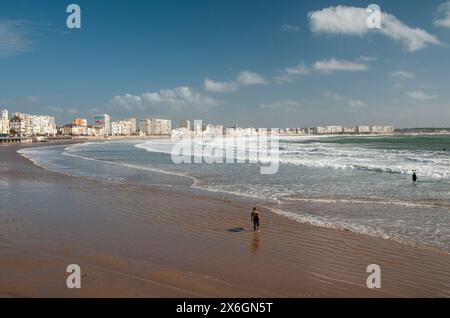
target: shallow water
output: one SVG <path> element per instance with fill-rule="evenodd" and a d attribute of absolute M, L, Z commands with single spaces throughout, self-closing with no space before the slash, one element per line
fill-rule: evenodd
<path fill-rule="evenodd" d="M 171 187 L 190 191 L 191 187 L 223 194 L 243 196 L 255 203 L 265 202 L 275 212 L 295 220 L 321 226 L 341 228 L 394 240 L 409 244 L 432 246 L 446 251 L 450 251 L 450 151 L 442 151 L 450 148 L 450 136 L 338 136 L 334 137 L 286 137 L 281 139 L 278 151 L 280 158 L 279 171 L 273 175 L 260 175 L 260 164 L 243 163 L 239 164 L 173 164 L 170 154 L 174 144 L 173 140 L 120 141 L 25 149 L 20 152 L 42 167 L 67 174 L 100 179 L 106 182 L 133 183 Z M 411 180 L 411 175 L 416 170 L 420 181 L 414 184 Z M 255 149 L 251 149 L 246 153 L 250 156 L 255 153 Z"/>

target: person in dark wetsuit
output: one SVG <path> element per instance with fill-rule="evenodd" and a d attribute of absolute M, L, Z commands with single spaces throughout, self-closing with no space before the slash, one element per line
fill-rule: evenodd
<path fill-rule="evenodd" d="M 417 176 L 415 172 L 414 172 L 412 176 L 413 183 L 414 182 L 418 181 L 417 180 Z"/>
<path fill-rule="evenodd" d="M 253 222 L 254 230 L 255 231 L 259 231 L 260 221 L 260 217 L 259 213 L 256 208 L 253 208 L 253 210 L 251 214 L 251 221 Z"/>

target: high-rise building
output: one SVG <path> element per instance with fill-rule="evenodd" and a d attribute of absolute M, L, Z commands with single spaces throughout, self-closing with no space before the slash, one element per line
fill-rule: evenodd
<path fill-rule="evenodd" d="M 30 129 L 31 135 L 38 136 L 38 135 L 43 136 L 56 135 L 57 130 L 56 127 L 55 118 L 51 116 L 39 115 L 31 115 L 29 116 L 30 120 Z"/>
<path fill-rule="evenodd" d="M 22 113 L 17 112 L 13 113 L 13 118 L 20 118 L 22 121 L 21 125 L 22 129 L 21 135 L 24 136 L 31 136 L 32 134 L 31 125 L 31 121 L 30 117 L 31 115 L 23 113 Z"/>
<path fill-rule="evenodd" d="M 116 121 L 111 122 L 111 134 L 116 136 L 119 135 L 127 136 L 132 135 L 136 133 L 136 119 L 134 118 L 131 118 L 127 119 Z"/>
<path fill-rule="evenodd" d="M 371 126 L 370 128 L 370 132 L 373 134 L 390 134 L 394 133 L 394 127 L 390 126 Z"/>
<path fill-rule="evenodd" d="M 88 135 L 88 128 L 89 127 L 85 126 L 76 125 L 72 123 L 73 124 L 69 124 L 62 127 L 62 133 L 63 135 L 80 136 L 84 136 Z"/>
<path fill-rule="evenodd" d="M 204 129 L 203 134 L 208 135 L 216 136 L 223 135 L 224 133 L 224 129 L 223 125 L 219 125 L 207 124 L 206 127 L 206 129 Z"/>
<path fill-rule="evenodd" d="M 5 134 L 9 134 L 10 127 L 9 126 L 9 121 L 8 110 L 6 109 L 2 111 L 0 121 L 0 134 L 7 135 Z"/>
<path fill-rule="evenodd" d="M 111 124 L 111 135 L 114 136 L 118 136 L 122 135 L 122 127 L 120 123 L 120 121 L 112 121 Z"/>
<path fill-rule="evenodd" d="M 111 135 L 111 120 L 109 115 L 107 114 L 102 114 L 94 116 L 94 128 L 102 128 L 102 134 L 106 136 L 107 135 Z M 100 131 L 100 129 L 97 129 L 97 131 Z"/>
<path fill-rule="evenodd" d="M 26 136 L 27 132 L 27 127 L 26 129 L 25 121 L 21 118 L 17 116 L 12 116 L 14 117 L 10 120 L 9 127 L 10 125 L 10 130 L 14 135 L 19 136 Z"/>
<path fill-rule="evenodd" d="M 367 134 L 371 132 L 371 130 L 369 126 L 357 126 L 356 128 L 356 132 L 359 134 Z"/>
<path fill-rule="evenodd" d="M 325 134 L 327 133 L 327 129 L 324 127 L 316 126 L 318 127 L 314 127 L 312 130 L 314 134 Z"/>
<path fill-rule="evenodd" d="M 147 135 L 171 135 L 171 120 L 154 118 L 150 118 L 146 119 L 140 120 L 139 127 L 141 132 Z"/>
<path fill-rule="evenodd" d="M 327 126 L 326 129 L 326 133 L 329 134 L 338 134 L 343 132 L 343 127 L 341 126 Z"/>
<path fill-rule="evenodd" d="M 41 136 L 55 135 L 57 132 L 55 118 L 51 116 L 41 115 L 33 115 L 16 112 L 13 115 L 15 129 L 19 127 L 19 122 L 17 118 L 21 119 L 20 126 L 21 135 L 26 136 L 34 136 L 43 135 Z M 10 125 L 10 127 L 12 123 L 12 119 Z M 16 132 L 18 130 L 14 129 Z"/>

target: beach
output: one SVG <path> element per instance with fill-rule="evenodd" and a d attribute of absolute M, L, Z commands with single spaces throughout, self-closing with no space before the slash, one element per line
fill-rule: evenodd
<path fill-rule="evenodd" d="M 0 297 L 450 297 L 450 256 L 447 252 L 405 245 L 392 241 L 352 232 L 303 224 L 263 209 L 261 233 L 254 233 L 250 221 L 251 204 L 245 200 L 225 199 L 205 193 L 183 193 L 167 187 L 112 183 L 65 175 L 42 169 L 17 153 L 24 145 L 14 145 L 0 148 Z M 68 289 L 66 285 L 66 267 L 70 264 L 79 264 L 82 271 L 82 289 Z M 381 268 L 381 289 L 369 289 L 366 285 L 368 264 L 378 264 Z"/>

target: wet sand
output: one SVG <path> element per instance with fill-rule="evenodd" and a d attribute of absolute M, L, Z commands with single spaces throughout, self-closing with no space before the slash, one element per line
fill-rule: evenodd
<path fill-rule="evenodd" d="M 159 188 L 107 183 L 66 176 L 41 169 L 16 153 L 24 145 L 14 145 L 0 148 L 0 297 L 450 297 L 450 254 L 402 245 L 398 243 L 348 232 L 305 225 L 266 211 L 262 211 L 262 232 L 253 233 L 250 222 L 251 206 L 247 202 L 227 201 L 204 194 L 193 195 Z M 82 289 L 70 290 L 66 287 L 66 267 L 70 264 L 79 264 L 82 271 Z M 371 290 L 366 287 L 366 269 L 369 264 L 379 264 L 381 268 L 381 289 Z"/>

